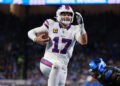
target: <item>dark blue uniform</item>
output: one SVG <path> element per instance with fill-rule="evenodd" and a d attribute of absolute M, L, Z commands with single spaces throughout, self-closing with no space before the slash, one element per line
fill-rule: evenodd
<path fill-rule="evenodd" d="M 116 67 L 110 66 L 106 66 L 103 72 L 99 73 L 101 72 L 98 72 L 98 76 L 95 76 L 98 81 L 105 86 L 120 86 L 120 69 Z"/>
<path fill-rule="evenodd" d="M 120 68 L 112 66 L 106 66 L 106 65 L 102 59 L 94 59 L 94 61 L 93 59 L 89 65 L 90 65 L 90 74 L 95 78 L 102 84 L 105 86 L 120 86 Z"/>

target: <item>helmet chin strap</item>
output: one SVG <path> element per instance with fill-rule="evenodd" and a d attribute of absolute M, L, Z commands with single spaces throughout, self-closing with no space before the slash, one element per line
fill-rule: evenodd
<path fill-rule="evenodd" d="M 68 25 L 70 24 L 70 21 L 64 21 L 60 22 L 67 26 Z"/>
<path fill-rule="evenodd" d="M 62 23 L 67 26 L 68 25 L 72 24 L 71 23 L 71 18 L 70 21 L 63 20 L 61 17 L 61 23 Z"/>

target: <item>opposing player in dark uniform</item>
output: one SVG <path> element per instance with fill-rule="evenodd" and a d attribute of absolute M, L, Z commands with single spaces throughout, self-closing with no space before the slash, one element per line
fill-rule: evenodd
<path fill-rule="evenodd" d="M 90 66 L 90 70 L 89 71 L 91 75 L 95 78 L 102 84 L 104 85 L 102 86 L 120 86 L 120 68 L 113 66 L 107 66 L 105 62 L 104 62 L 102 58 L 99 58 L 92 60 L 89 65 Z"/>

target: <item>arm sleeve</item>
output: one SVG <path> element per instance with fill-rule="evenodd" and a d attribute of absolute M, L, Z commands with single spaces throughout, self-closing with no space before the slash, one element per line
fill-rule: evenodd
<path fill-rule="evenodd" d="M 34 40 L 36 36 L 36 33 L 43 32 L 47 32 L 48 34 L 48 27 L 44 26 L 46 25 L 44 23 L 42 26 L 35 28 L 29 31 L 28 32 L 28 36 L 31 40 L 35 41 Z"/>
<path fill-rule="evenodd" d="M 85 29 L 84 24 L 80 24 L 75 27 L 78 29 L 76 33 L 75 34 L 75 38 L 78 42 L 78 40 L 80 36 L 81 35 L 82 35 L 86 34 L 86 30 Z"/>

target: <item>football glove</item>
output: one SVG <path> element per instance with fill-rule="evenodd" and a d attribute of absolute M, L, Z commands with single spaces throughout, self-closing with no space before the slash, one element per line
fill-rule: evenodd
<path fill-rule="evenodd" d="M 82 15 L 78 12 L 75 12 L 77 24 L 83 24 L 84 23 Z"/>

